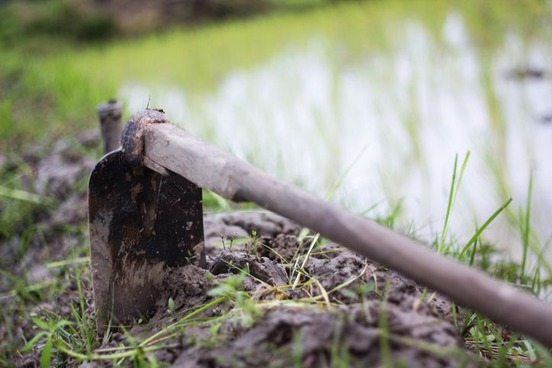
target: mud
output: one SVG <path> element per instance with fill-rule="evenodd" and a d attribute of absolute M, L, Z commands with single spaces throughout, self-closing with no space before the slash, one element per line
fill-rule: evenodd
<path fill-rule="evenodd" d="M 304 367 L 318 367 L 331 366 L 341 357 L 348 356 L 348 366 L 356 367 L 379 366 L 382 361 L 379 329 L 377 315 L 383 310 L 392 330 L 396 325 L 401 331 L 401 336 L 411 336 L 446 347 L 455 346 L 458 342 L 451 326 L 434 318 L 419 315 L 415 313 L 406 313 L 394 305 L 383 306 L 376 302 L 368 302 L 365 306 L 343 307 L 336 310 L 320 310 L 307 307 L 282 307 L 267 311 L 255 326 L 245 331 L 234 331 L 237 336 L 213 348 L 198 349 L 194 347 L 182 351 L 174 363 L 176 367 L 209 367 L 216 366 L 225 367 L 246 366 L 287 367 L 297 363 Z M 393 348 L 389 358 L 395 362 L 402 361 L 409 366 L 430 367 L 438 367 L 454 365 L 451 361 L 437 359 L 417 349 L 405 346 L 392 337 L 390 343 Z M 416 324 L 425 325 L 425 329 L 405 326 L 415 326 Z"/>
<path fill-rule="evenodd" d="M 336 244 L 322 242 L 309 251 L 310 237 L 301 242 L 298 237 L 302 229 L 290 221 L 270 213 L 254 211 L 208 214 L 204 217 L 208 270 L 190 266 L 172 270 L 164 282 L 163 291 L 154 314 L 127 326 L 130 335 L 139 340 L 160 332 L 165 347 L 152 353 L 159 362 L 177 367 L 330 367 L 345 363 L 352 367 L 378 366 L 391 363 L 414 367 L 454 367 L 474 364 L 464 351 L 461 334 L 455 326 L 451 304 L 447 299 L 422 287 L 394 272 Z M 48 155 L 36 150 L 23 156 L 32 170 L 21 178 L 32 192 L 56 199 L 57 204 L 38 208 L 27 226 L 38 230 L 25 235 L 24 226 L 11 237 L 0 239 L 0 268 L 30 284 L 46 283 L 65 278 L 67 287 L 60 291 L 15 292 L 14 279 L 2 277 L 0 284 L 0 306 L 2 310 L 0 341 L 10 341 L 17 351 L 3 353 L 2 357 L 16 366 L 34 367 L 39 365 L 41 343 L 27 353 L 20 349 L 37 331 L 29 316 L 54 314 L 71 320 L 71 304 L 79 305 L 78 285 L 71 267 L 50 267 L 48 262 L 65 260 L 87 255 L 87 233 L 86 180 L 95 162 L 99 143 L 94 133 L 88 133 L 71 142 L 59 145 Z M 197 310 L 216 298 L 208 292 L 234 275 L 244 275 L 243 283 L 237 293 L 246 292 L 255 303 L 239 310 L 231 299 Z M 79 275 L 86 302 L 86 313 L 93 318 L 93 297 L 88 266 Z M 94 342 L 94 349 L 113 348 L 129 340 L 122 330 L 114 330 L 108 338 Z M 111 366 L 111 362 L 83 362 L 67 357 L 62 366 L 96 367 Z M 187 325 L 180 321 L 192 312 L 199 322 Z M 2 156 L 3 173 L 13 163 L 9 157 Z M 166 326 L 180 323 L 179 329 L 167 330 Z M 25 252 L 20 248 L 26 235 Z"/>
<path fill-rule="evenodd" d="M 150 320 L 148 327 L 140 326 L 130 331 L 136 334 L 149 334 L 177 321 L 192 309 L 211 300 L 207 292 L 214 287 L 213 281 L 204 276 L 208 272 L 218 281 L 248 269 L 243 287 L 262 307 L 252 326 L 244 325 L 236 318 L 224 319 L 214 335 L 209 322 L 186 330 L 172 341 L 180 347 L 156 353 L 158 358 L 177 367 L 288 367 L 294 364 L 304 367 L 332 367 L 342 358 L 352 367 L 376 366 L 384 362 L 404 363 L 411 367 L 451 367 L 464 365 L 450 351 L 462 348 L 462 339 L 453 324 L 450 303 L 445 299 L 420 287 L 396 273 L 374 264 L 362 257 L 333 243 L 318 247 L 308 256 L 298 288 L 292 290 L 291 267 L 293 256 L 286 259 L 280 256 L 293 249 L 295 258 L 302 264 L 308 247 L 300 248 L 296 235 L 300 229 L 287 220 L 271 214 L 256 212 L 207 215 L 205 219 L 209 267 L 208 271 L 192 266 L 174 270 L 166 281 L 164 297 L 159 301 L 157 314 Z M 234 308 L 228 302 L 202 312 L 203 319 L 224 315 Z M 176 313 L 167 313 L 168 297 L 175 301 Z M 239 242 L 246 232 L 254 232 L 258 237 L 251 240 Z M 304 288 L 309 279 L 317 279 L 320 283 Z M 382 344 L 389 347 L 388 355 L 382 358 Z M 364 285 L 373 285 L 363 293 L 357 291 Z M 425 342 L 434 348 L 431 352 L 422 346 Z M 381 323 L 386 323 L 388 333 L 382 332 Z M 323 289 L 328 299 L 320 298 Z"/>
<path fill-rule="evenodd" d="M 461 365 L 457 359 L 432 354 L 415 346 L 422 342 L 434 344 L 444 350 L 462 347 L 462 342 L 458 332 L 452 323 L 449 302 L 438 296 L 423 298 L 423 289 L 393 272 L 377 266 L 357 255 L 334 244 L 328 244 L 320 248 L 307 262 L 305 269 L 311 278 L 319 279 L 321 285 L 313 287 L 309 292 L 286 290 L 279 293 L 269 291 L 275 286 L 287 285 L 291 283 L 283 265 L 262 255 L 253 255 L 242 249 L 234 249 L 232 253 L 211 249 L 210 256 L 213 260 L 210 270 L 216 276 L 238 271 L 248 264 L 251 276 L 246 279 L 243 286 L 253 295 L 258 295 L 260 300 L 274 299 L 279 300 L 300 301 L 321 293 L 319 288 L 325 288 L 332 306 L 328 307 L 310 303 L 298 303 L 291 305 L 284 303 L 267 308 L 253 326 L 244 328 L 230 319 L 220 327 L 220 343 L 215 346 L 202 347 L 198 344 L 185 345 L 175 356 L 174 367 L 226 367 L 249 366 L 286 367 L 298 364 L 303 367 L 333 367 L 337 361 L 346 357 L 349 366 L 355 367 L 376 366 L 382 363 L 382 338 L 390 345 L 389 356 L 384 358 L 396 363 L 401 361 L 412 367 L 444 367 Z M 269 240 L 274 253 L 289 248 L 293 235 L 283 236 L 279 234 Z M 188 285 L 195 285 L 202 276 L 201 272 L 194 278 L 180 277 L 181 286 L 171 292 L 186 290 Z M 351 292 L 370 281 L 374 282 L 374 289 L 361 296 Z M 382 318 L 387 322 L 389 335 L 382 334 Z M 344 293 L 344 288 L 332 291 L 347 282 L 348 293 Z M 183 304 L 177 297 L 177 305 Z"/>

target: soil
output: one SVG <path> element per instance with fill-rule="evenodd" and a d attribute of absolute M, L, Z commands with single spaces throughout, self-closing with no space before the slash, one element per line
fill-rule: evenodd
<path fill-rule="evenodd" d="M 206 214 L 204 220 L 208 270 L 191 265 L 172 270 L 166 279 L 156 312 L 148 320 L 130 324 L 127 334 L 115 329 L 109 337 L 95 343 L 95 348 L 106 349 L 127 341 L 129 335 L 139 339 L 148 337 L 216 298 L 208 292 L 232 276 L 243 275 L 243 285 L 227 300 L 199 311 L 194 319 L 201 318 L 208 322 L 191 324 L 173 335 L 161 334 L 164 348 L 152 353 L 160 362 L 177 367 L 332 367 L 345 360 L 350 367 L 380 366 L 385 363 L 402 361 L 408 367 L 450 367 L 470 365 L 449 352 L 465 349 L 461 334 L 454 325 L 451 303 L 445 298 L 422 287 L 394 272 L 336 244 L 322 241 L 309 253 L 309 242 L 299 242 L 300 228 L 292 222 L 273 214 L 260 211 Z M 20 347 L 38 332 L 30 316 L 56 315 L 71 319 L 71 304 L 78 305 L 79 296 L 74 267 L 51 267 L 51 262 L 75 259 L 88 254 L 86 179 L 96 160 L 89 154 L 100 146 L 95 132 L 86 132 L 69 143 L 65 142 L 47 153 L 39 149 L 33 149 L 22 156 L 30 170 L 20 177 L 30 191 L 56 199 L 56 204 L 37 208 L 28 224 L 19 224 L 13 236 L 0 239 L 0 268 L 32 285 L 44 285 L 44 291 L 20 291 L 12 277 L 0 277 L 0 305 L 1 309 L 0 338 L 5 363 L 23 367 L 39 366 L 41 344 L 24 354 Z M 90 273 L 86 266 L 80 277 L 86 302 L 86 311 L 93 319 L 94 305 Z M 68 357 L 61 365 L 87 367 L 111 366 L 111 362 L 79 362 Z M 48 291 L 47 283 L 66 278 L 65 289 Z M 3 173 L 16 169 L 10 157 L 0 157 Z M 244 291 L 251 297 L 240 302 L 256 301 L 236 308 Z M 295 264 L 302 265 L 302 275 L 297 277 Z"/>

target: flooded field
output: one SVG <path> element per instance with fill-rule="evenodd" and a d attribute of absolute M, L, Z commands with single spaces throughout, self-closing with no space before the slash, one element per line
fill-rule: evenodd
<path fill-rule="evenodd" d="M 499 246 L 519 252 L 521 213 L 527 207 L 530 182 L 532 178 L 531 217 L 531 246 L 541 248 L 551 241 L 552 225 L 549 215 L 552 211 L 552 166 L 548 163 L 552 152 L 552 82 L 550 78 L 552 45 L 546 31 L 530 39 L 513 31 L 501 35 L 502 41 L 489 53 L 474 41 L 465 16 L 460 10 L 450 8 L 437 32 L 429 30 L 422 18 L 405 17 L 396 22 L 399 26 L 384 35 L 383 46 L 351 54 L 344 43 L 325 37 L 323 32 L 312 34 L 307 42 L 290 42 L 271 57 L 247 68 L 236 68 L 223 75 L 212 90 L 199 92 L 180 84 L 127 78 L 121 83 L 118 94 L 129 111 L 138 111 L 151 97 L 152 105 L 163 107 L 172 121 L 266 170 L 276 176 L 295 183 L 321 196 L 328 196 L 350 209 L 376 218 L 398 210 L 401 228 L 427 240 L 442 235 L 456 156 L 459 176 L 461 163 L 470 155 L 451 211 L 448 235 L 463 244 L 510 197 L 514 200 L 482 236 Z"/>

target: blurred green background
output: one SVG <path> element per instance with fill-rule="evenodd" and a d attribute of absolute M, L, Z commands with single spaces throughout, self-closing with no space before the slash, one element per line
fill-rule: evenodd
<path fill-rule="evenodd" d="M 46 1 L 3 1 L 0 6 L 0 146 L 3 157 L 17 155 L 33 141 L 48 145 L 86 129 L 97 129 L 95 106 L 111 97 L 120 99 L 125 109 L 125 118 L 148 105 L 164 109 L 173 122 L 275 175 L 372 217 L 393 213 L 399 227 L 430 240 L 443 228 L 455 156 L 470 155 L 448 232 L 462 244 L 510 196 L 514 200 L 501 219 L 486 232 L 491 241 L 515 252 L 520 249 L 520 215 L 534 197 L 531 239 L 534 250 L 543 249 L 552 239 L 552 228 L 548 220 L 552 202 L 548 189 L 552 176 L 550 165 L 552 94 L 550 75 L 552 59 L 552 12 L 550 2 L 539 0 L 394 1 L 234 0 L 186 1 L 103 1 L 52 0 Z"/>

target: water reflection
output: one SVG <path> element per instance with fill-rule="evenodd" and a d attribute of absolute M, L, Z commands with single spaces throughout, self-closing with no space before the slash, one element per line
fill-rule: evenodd
<path fill-rule="evenodd" d="M 227 76 L 212 93 L 198 94 L 178 86 L 152 86 L 130 81 L 122 86 L 119 94 L 131 112 L 141 109 L 151 94 L 152 105 L 164 107 L 171 119 L 195 133 L 276 175 L 323 196 L 335 181 L 344 179 L 332 199 L 358 212 L 371 208 L 370 217 L 385 213 L 402 200 L 403 226 L 414 225 L 417 235 L 430 240 L 442 228 L 455 155 L 462 157 L 471 150 L 471 156 L 452 216 L 450 234 L 464 241 L 470 238 L 476 224 L 482 224 L 509 196 L 513 197 L 510 214 L 512 219 L 526 202 L 529 177 L 533 173 L 533 222 L 542 243 L 549 241 L 552 229 L 548 214 L 552 208 L 552 195 L 548 189 L 552 182 L 552 167 L 547 161 L 552 151 L 552 124 L 539 124 L 539 117 L 552 112 L 552 85 L 549 80 L 518 80 L 505 78 L 505 72 L 518 65 L 533 65 L 547 67 L 552 54 L 549 46 L 537 43 L 525 44 L 514 34 L 508 35 L 501 51 L 487 61 L 470 42 L 461 16 L 452 12 L 443 26 L 441 42 L 437 42 L 420 23 L 411 20 L 396 34 L 390 52 L 372 53 L 361 60 L 347 60 L 339 47 L 316 37 L 307 48 L 290 46 L 271 60 L 253 69 L 235 71 Z M 505 247 L 518 246 L 520 237 L 505 215 L 485 233 L 485 237 Z M 485 67 L 490 65 L 491 73 L 487 79 Z"/>

